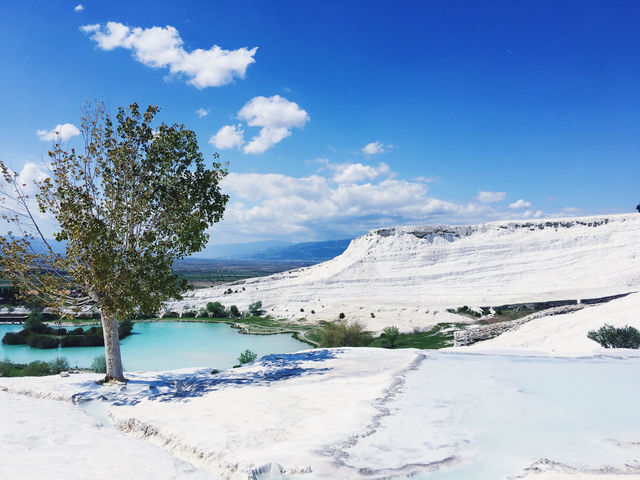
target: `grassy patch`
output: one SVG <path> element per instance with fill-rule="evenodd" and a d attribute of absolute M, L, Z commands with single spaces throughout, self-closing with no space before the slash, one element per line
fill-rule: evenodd
<path fill-rule="evenodd" d="M 426 332 L 417 332 L 400 334 L 395 341 L 395 348 L 439 349 L 452 346 L 454 331 L 463 329 L 468 325 L 460 323 L 444 323 L 439 323 L 430 330 Z M 369 346 L 388 348 L 388 340 L 383 336 L 375 338 Z"/>

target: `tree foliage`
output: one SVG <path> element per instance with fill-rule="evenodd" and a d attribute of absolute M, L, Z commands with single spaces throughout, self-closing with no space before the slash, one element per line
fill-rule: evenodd
<path fill-rule="evenodd" d="M 81 126 L 84 142 L 84 151 L 66 150 L 58 141 L 49 153 L 49 175 L 37 182 L 35 200 L 16 174 L 0 161 L 0 168 L 8 187 L 2 200 L 6 211 L 4 218 L 13 224 L 14 232 L 0 237 L 0 266 L 4 275 L 21 287 L 21 297 L 39 301 L 43 306 L 66 313 L 90 305 L 100 310 L 106 330 L 105 319 L 126 318 L 138 312 L 155 313 L 167 298 L 178 298 L 189 285 L 172 273 L 173 262 L 202 249 L 208 241 L 207 229 L 221 219 L 228 197 L 220 191 L 219 184 L 228 171 L 217 161 L 208 169 L 198 146 L 195 133 L 179 124 L 152 126 L 159 107 L 149 106 L 143 113 L 135 103 L 126 108 L 119 108 L 114 120 L 100 104 L 86 107 Z M 55 240 L 65 243 L 65 255 L 58 254 L 40 229 L 34 207 L 34 199 L 40 213 L 54 219 L 57 225 Z M 38 252 L 32 245 L 36 238 L 45 244 L 45 252 Z"/>

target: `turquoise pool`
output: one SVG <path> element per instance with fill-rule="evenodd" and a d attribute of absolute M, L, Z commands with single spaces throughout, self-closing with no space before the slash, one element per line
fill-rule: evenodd
<path fill-rule="evenodd" d="M 223 369 L 232 367 L 241 351 L 249 348 L 260 356 L 273 353 L 289 353 L 309 348 L 308 345 L 295 339 L 290 334 L 266 335 L 242 335 L 226 324 L 177 322 L 143 322 L 135 324 L 132 335 L 122 340 L 121 345 L 124 369 L 130 371 L 157 371 L 190 367 L 203 367 Z M 35 349 L 20 345 L 13 346 L 0 344 L 0 359 L 8 359 L 17 363 L 27 363 L 37 360 L 47 361 L 59 356 L 65 357 L 72 366 L 89 367 L 95 357 L 104 353 L 103 347 L 76 347 L 49 350 Z M 23 328 L 19 325 L 0 325 L 0 339 L 8 332 L 16 332 Z"/>

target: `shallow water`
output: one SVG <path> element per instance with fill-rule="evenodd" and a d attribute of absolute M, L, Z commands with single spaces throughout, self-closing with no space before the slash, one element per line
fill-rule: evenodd
<path fill-rule="evenodd" d="M 433 437 L 448 439 L 441 445 L 446 452 L 445 444 L 456 445 L 452 450 L 460 462 L 432 473 L 421 473 L 411 478 L 418 480 L 465 480 L 504 479 L 520 474 L 536 460 L 546 458 L 576 467 L 601 468 L 611 465 L 625 465 L 637 458 L 640 427 L 640 410 L 636 407 L 640 391 L 640 361 L 636 359 L 563 359 L 432 353 L 421 369 L 409 376 L 405 387 L 411 399 L 405 407 L 413 410 L 414 415 L 430 415 L 436 405 L 448 413 L 411 432 L 391 428 L 382 435 L 395 433 L 398 438 L 404 435 L 413 442 L 429 441 Z M 420 377 L 429 377 L 428 388 Z M 619 448 L 619 442 L 630 447 Z M 437 420 L 444 420 L 439 428 Z"/>
<path fill-rule="evenodd" d="M 229 368 L 236 364 L 238 355 L 245 349 L 249 349 L 261 356 L 274 353 L 289 353 L 309 348 L 308 345 L 295 339 L 289 334 L 267 335 L 242 335 L 226 324 L 178 322 L 143 322 L 135 324 L 132 335 L 122 340 L 121 346 L 124 368 L 128 371 L 157 371 L 190 367 L 206 367 L 222 369 Z M 37 360 L 48 361 L 59 356 L 65 357 L 72 366 L 89 367 L 95 357 L 104 354 L 104 347 L 72 347 L 61 349 L 35 349 L 20 345 L 13 346 L 0 344 L 0 359 L 7 358 L 16 363 L 27 363 Z M 22 329 L 22 325 L 0 325 L 0 339 L 7 332 L 16 332 Z"/>

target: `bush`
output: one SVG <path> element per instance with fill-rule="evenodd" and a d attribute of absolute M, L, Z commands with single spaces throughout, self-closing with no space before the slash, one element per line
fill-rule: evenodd
<path fill-rule="evenodd" d="M 50 366 L 47 362 L 39 361 L 35 361 L 28 364 L 22 371 L 22 376 L 42 376 L 51 374 Z"/>
<path fill-rule="evenodd" d="M 254 362 L 257 358 L 257 354 L 248 349 L 244 351 L 243 351 L 238 358 L 239 363 L 242 365 Z"/>
<path fill-rule="evenodd" d="M 106 359 L 104 355 L 100 355 L 100 356 L 95 357 L 90 368 L 93 372 L 98 373 L 106 373 Z"/>
<path fill-rule="evenodd" d="M 249 305 L 249 311 L 252 315 L 256 316 L 260 316 L 263 312 L 262 311 L 262 302 L 259 300 Z"/>
<path fill-rule="evenodd" d="M 27 344 L 27 338 L 22 331 L 20 332 L 7 332 L 2 339 L 2 343 L 8 345 L 23 345 Z"/>
<path fill-rule="evenodd" d="M 119 334 L 119 338 L 122 339 L 130 335 L 134 325 L 133 321 L 129 319 L 126 319 L 121 321 L 118 328 Z"/>
<path fill-rule="evenodd" d="M 14 364 L 9 360 L 5 358 L 4 360 L 0 361 L 0 377 L 6 377 L 10 376 L 11 373 L 14 368 Z"/>
<path fill-rule="evenodd" d="M 240 317 L 241 315 L 239 310 L 237 306 L 235 305 L 231 305 L 231 306 L 229 309 L 229 314 L 234 317 Z"/>
<path fill-rule="evenodd" d="M 82 335 L 68 335 L 60 339 L 60 343 L 61 347 L 82 347 L 87 346 L 86 336 Z"/>
<path fill-rule="evenodd" d="M 345 315 L 342 311 L 339 315 L 339 319 L 343 320 L 344 318 L 345 320 Z"/>
<path fill-rule="evenodd" d="M 69 331 L 68 334 L 71 335 L 82 335 L 84 334 L 84 330 L 82 327 L 78 327 L 74 329 Z"/>
<path fill-rule="evenodd" d="M 63 371 L 67 371 L 71 368 L 66 358 L 62 357 L 58 357 L 48 363 L 52 374 L 58 374 Z"/>
<path fill-rule="evenodd" d="M 181 318 L 193 318 L 197 317 L 198 311 L 188 310 L 187 311 L 183 311 L 181 315 Z"/>
<path fill-rule="evenodd" d="M 214 318 L 226 318 L 226 310 L 224 306 L 219 302 L 207 302 L 206 309 L 210 316 Z"/>
<path fill-rule="evenodd" d="M 352 322 L 340 321 L 332 323 L 328 323 L 321 328 L 320 335 L 320 343 L 322 347 L 331 347 L 352 346 L 350 347 L 367 346 L 372 341 L 372 337 L 370 333 L 365 331 L 362 323 L 356 321 Z"/>
<path fill-rule="evenodd" d="M 57 339 L 43 335 L 35 334 L 28 337 L 27 344 L 30 347 L 35 348 L 46 349 L 50 349 L 57 348 L 60 343 L 61 342 Z"/>
<path fill-rule="evenodd" d="M 24 327 L 25 329 L 35 333 L 44 333 L 47 327 L 42 321 L 42 314 L 39 312 L 31 312 L 26 319 Z"/>
<path fill-rule="evenodd" d="M 623 327 L 617 328 L 606 323 L 604 326 L 597 330 L 588 331 L 587 337 L 597 342 L 605 348 L 625 348 L 636 349 L 640 348 L 640 331 L 633 327 L 627 325 Z"/>
<path fill-rule="evenodd" d="M 393 348 L 396 341 L 400 333 L 398 327 L 394 326 L 389 326 L 384 328 L 383 333 L 383 334 L 388 340 L 391 348 Z"/>

